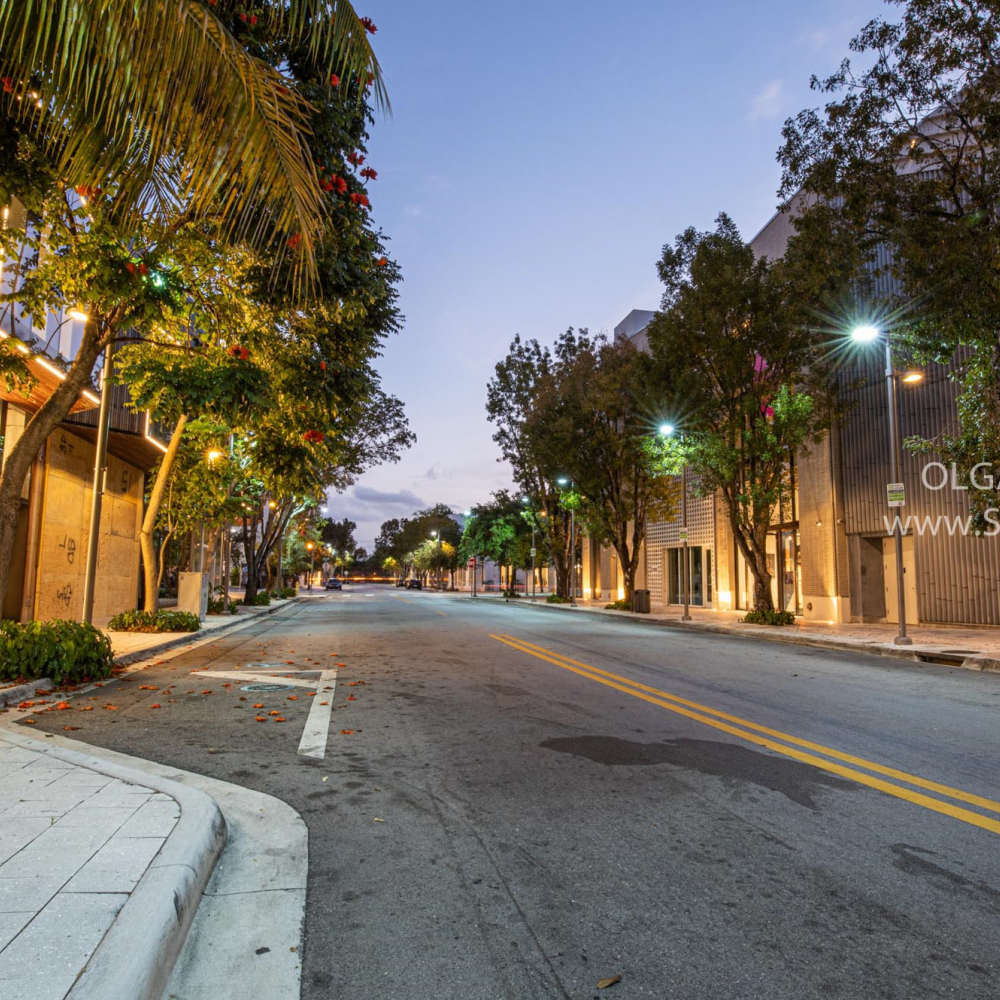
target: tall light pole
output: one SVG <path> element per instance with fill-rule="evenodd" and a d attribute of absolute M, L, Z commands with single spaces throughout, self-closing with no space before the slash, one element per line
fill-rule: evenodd
<path fill-rule="evenodd" d="M 900 484 L 901 468 L 901 449 L 896 375 L 893 366 L 889 331 L 884 332 L 872 325 L 860 325 L 851 330 L 851 337 L 856 343 L 865 344 L 872 343 L 881 337 L 884 342 L 890 460 L 890 476 L 893 485 Z M 897 635 L 892 642 L 897 645 L 912 645 L 912 639 L 907 636 L 904 568 L 903 559 L 902 520 L 897 516 L 893 530 L 896 568 L 896 582 L 899 626 Z"/>
<path fill-rule="evenodd" d="M 472 562 L 472 580 L 471 593 L 473 598 L 477 597 L 476 588 L 476 576 L 478 568 L 478 557 L 473 555 Z M 467 520 L 473 516 L 471 509 L 468 509 L 462 513 Z"/>
<path fill-rule="evenodd" d="M 305 545 L 310 554 L 311 559 L 310 566 L 310 573 L 308 581 L 308 592 L 312 593 L 314 571 L 315 569 L 315 547 L 314 543 L 310 541 Z"/>
<path fill-rule="evenodd" d="M 576 550 L 575 519 L 575 505 L 571 510 L 571 606 L 576 606 Z M 575 483 L 566 477 L 559 477 L 557 480 L 558 485 L 564 486 L 568 485 L 573 490 Z"/>
<path fill-rule="evenodd" d="M 682 576 L 683 609 L 682 621 L 692 621 L 689 611 L 690 598 L 689 587 L 689 551 L 687 517 L 687 490 L 688 467 L 685 457 L 682 468 L 681 526 L 681 538 L 683 547 L 682 556 Z M 671 423 L 663 423 L 659 429 L 660 435 L 665 438 L 673 437 L 676 429 Z"/>

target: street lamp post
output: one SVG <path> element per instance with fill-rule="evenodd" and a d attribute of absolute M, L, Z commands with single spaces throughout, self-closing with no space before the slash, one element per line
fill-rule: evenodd
<path fill-rule="evenodd" d="M 532 571 L 532 598 L 534 599 L 536 595 L 536 527 L 534 511 L 532 509 L 531 514 L 531 524 L 532 536 L 531 549 Z M 530 497 L 524 496 L 521 501 L 527 506 L 530 505 Z"/>
<path fill-rule="evenodd" d="M 863 325 L 854 328 L 851 333 L 852 340 L 862 344 L 871 343 L 881 336 L 884 342 L 890 460 L 890 476 L 893 483 L 899 483 L 901 472 L 901 446 L 896 378 L 892 359 L 890 334 L 870 325 Z M 893 641 L 895 645 L 912 645 L 912 639 L 907 635 L 902 530 L 901 518 L 896 518 L 893 533 L 894 539 L 899 630 Z"/>
<path fill-rule="evenodd" d="M 305 545 L 310 554 L 311 559 L 310 566 L 310 571 L 307 588 L 309 593 L 312 593 L 314 572 L 315 568 L 315 548 L 314 543 L 310 541 Z"/>
<path fill-rule="evenodd" d="M 682 577 L 683 609 L 682 621 L 692 621 L 689 611 L 690 598 L 689 587 L 689 551 L 687 517 L 687 494 L 688 466 L 685 458 L 682 469 L 681 524 L 682 547 Z M 674 434 L 676 428 L 671 424 L 667 423 L 660 426 L 660 435 L 668 438 Z"/>

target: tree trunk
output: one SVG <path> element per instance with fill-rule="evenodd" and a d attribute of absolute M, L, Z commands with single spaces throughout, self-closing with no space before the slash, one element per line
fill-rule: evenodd
<path fill-rule="evenodd" d="M 0 607 L 2 607 L 7 586 L 20 508 L 20 498 L 23 485 L 33 462 L 44 446 L 49 436 L 68 415 L 84 388 L 89 385 L 94 366 L 111 331 L 100 332 L 88 323 L 75 361 L 67 376 L 43 405 L 27 423 L 22 435 L 7 456 L 0 482 Z"/>
<path fill-rule="evenodd" d="M 152 489 L 139 534 L 145 592 L 144 611 L 154 614 L 158 608 L 157 561 L 153 537 L 156 521 L 166 490 L 171 470 L 180 446 L 187 417 L 181 414 L 173 431 L 167 451 L 164 455 Z"/>
<path fill-rule="evenodd" d="M 253 605 L 258 591 L 258 566 L 256 546 L 256 518 L 244 519 L 242 529 L 244 544 L 244 553 L 247 569 L 247 581 L 243 601 L 244 605 Z M 309 579 L 311 580 L 311 568 Z M 248 531 L 248 520 L 250 521 Z"/>

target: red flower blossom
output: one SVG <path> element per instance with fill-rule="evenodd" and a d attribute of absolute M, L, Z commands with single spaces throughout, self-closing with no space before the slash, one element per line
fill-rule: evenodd
<path fill-rule="evenodd" d="M 372 18 L 366 16 L 359 19 L 362 26 L 370 33 L 374 34 L 377 30 L 376 26 L 371 19 Z"/>
<path fill-rule="evenodd" d="M 293 250 L 298 248 L 301 242 L 302 237 L 301 233 L 296 233 L 287 239 L 287 244 L 288 248 Z"/>
<path fill-rule="evenodd" d="M 326 371 L 327 366 L 325 361 L 321 361 L 319 365 L 322 371 Z"/>
<path fill-rule="evenodd" d="M 128 262 L 126 265 L 126 269 L 131 275 L 135 275 L 137 271 L 136 265 L 132 262 Z"/>
<path fill-rule="evenodd" d="M 382 267 L 387 266 L 388 262 L 387 258 L 383 256 L 377 262 L 378 266 Z"/>
<path fill-rule="evenodd" d="M 245 13 L 241 12 L 239 15 L 240 20 L 244 22 L 244 24 L 247 20 L 247 16 Z"/>
<path fill-rule="evenodd" d="M 349 161 L 353 164 L 357 166 L 364 162 L 365 156 L 353 150 L 348 156 Z"/>
<path fill-rule="evenodd" d="M 239 345 L 233 345 L 228 352 L 234 359 L 243 360 L 249 360 L 249 350 L 246 348 Z"/>
<path fill-rule="evenodd" d="M 318 430 L 308 430 L 303 435 L 303 439 L 308 443 L 318 443 L 323 441 L 325 436 L 323 432 Z"/>
<path fill-rule="evenodd" d="M 330 85 L 333 87 L 339 87 L 340 81 L 340 77 L 336 74 L 332 74 L 330 78 Z"/>
<path fill-rule="evenodd" d="M 138 266 L 138 270 L 140 275 L 144 276 L 148 274 L 149 269 L 147 265 L 142 261 Z"/>
<path fill-rule="evenodd" d="M 370 180 L 375 180 L 377 177 L 377 171 L 371 167 L 367 167 L 361 171 L 361 176 L 366 178 Z"/>
<path fill-rule="evenodd" d="M 257 16 L 255 15 L 251 15 L 249 19 L 251 25 L 256 25 L 257 21 Z"/>
<path fill-rule="evenodd" d="M 334 183 L 339 194 L 343 194 L 347 192 L 348 186 L 346 181 L 343 177 L 337 176 L 333 178 Z"/>
<path fill-rule="evenodd" d="M 6 93 L 13 93 L 14 89 L 13 82 L 11 78 L 6 76 L 2 78 L 3 91 Z"/>
<path fill-rule="evenodd" d="M 332 191 L 334 187 L 334 181 L 327 179 L 322 181 L 320 186 L 324 191 L 328 192 Z"/>

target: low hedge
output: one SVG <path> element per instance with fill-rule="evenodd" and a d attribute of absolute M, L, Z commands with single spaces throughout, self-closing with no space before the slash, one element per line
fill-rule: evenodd
<path fill-rule="evenodd" d="M 563 597 L 555 594 L 550 594 L 546 599 L 546 603 L 553 604 L 567 604 L 571 603 L 571 598 L 567 597 Z"/>
<path fill-rule="evenodd" d="M 294 587 L 282 587 L 277 596 L 281 599 L 289 599 L 298 596 L 298 589 Z"/>
<path fill-rule="evenodd" d="M 786 626 L 794 624 L 795 617 L 793 613 L 787 611 L 765 610 L 754 610 L 747 613 L 742 620 L 744 623 L 753 624 L 775 626 Z"/>
<path fill-rule="evenodd" d="M 633 610 L 631 601 L 622 599 L 605 605 L 605 610 L 629 611 Z"/>
<path fill-rule="evenodd" d="M 0 679 L 11 681 L 22 679 L 30 680 L 45 677 L 57 684 L 70 683 L 110 676 L 113 664 L 113 654 L 110 639 L 95 627 L 74 621 L 54 620 L 47 622 L 32 621 L 23 624 L 10 621 L 0 622 Z"/>
<path fill-rule="evenodd" d="M 207 613 L 210 615 L 220 615 L 226 613 L 223 597 L 216 598 L 209 598 L 208 602 Z M 228 614 L 233 615 L 238 612 L 239 603 L 238 600 L 230 598 L 228 604 Z"/>
<path fill-rule="evenodd" d="M 265 591 L 261 591 L 257 593 L 252 601 L 248 601 L 244 598 L 243 605 L 260 606 L 268 606 L 271 602 L 271 595 Z"/>
<path fill-rule="evenodd" d="M 108 628 L 114 631 L 153 633 L 170 632 L 194 632 L 200 630 L 201 624 L 197 615 L 187 612 L 167 610 L 160 610 L 156 612 L 134 611 L 121 612 L 109 621 Z"/>

